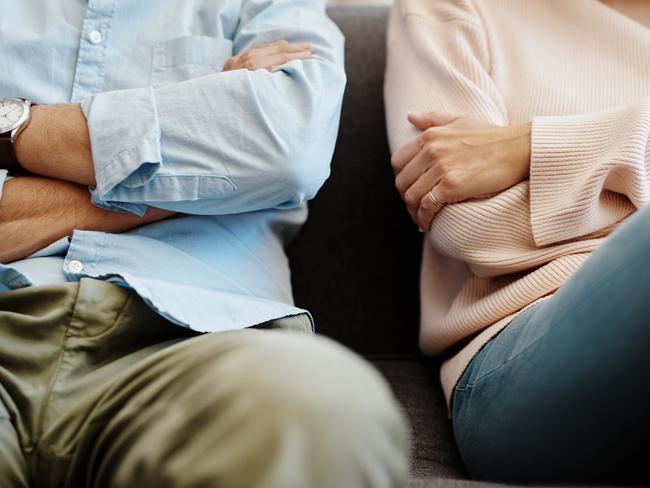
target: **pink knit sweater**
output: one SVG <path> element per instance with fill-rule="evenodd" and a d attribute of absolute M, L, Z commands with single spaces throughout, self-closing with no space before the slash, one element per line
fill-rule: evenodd
<path fill-rule="evenodd" d="M 523 309 L 552 294 L 575 273 L 614 228 L 650 200 L 650 29 L 595 0 L 397 0 L 390 20 L 385 94 L 390 143 L 393 151 L 418 134 L 406 121 L 406 112 L 433 110 L 449 114 L 470 116 L 503 125 L 533 121 L 530 179 L 490 198 L 449 205 L 438 214 L 425 241 L 421 282 L 422 316 L 420 343 L 425 354 L 449 354 L 441 370 L 441 379 L 448 401 L 457 381 L 475 354 Z"/>

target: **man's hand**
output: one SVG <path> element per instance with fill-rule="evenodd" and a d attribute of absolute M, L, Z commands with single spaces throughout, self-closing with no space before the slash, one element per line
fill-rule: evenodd
<path fill-rule="evenodd" d="M 271 71 L 293 60 L 299 59 L 302 60 L 313 59 L 312 46 L 306 43 L 290 43 L 285 40 L 281 40 L 265 45 L 261 45 L 239 54 L 232 57 L 224 64 L 223 71 L 231 71 L 241 69 L 253 70 L 264 69 Z"/>
<path fill-rule="evenodd" d="M 92 186 L 96 185 L 90 141 L 86 120 L 79 104 L 59 104 L 57 105 L 40 105 L 32 107 L 32 117 L 30 123 L 16 140 L 14 147 L 17 161 L 23 169 L 36 175 L 45 176 L 83 185 Z M 296 44 L 285 41 L 278 41 L 267 45 L 262 45 L 232 57 L 225 64 L 224 71 L 243 69 L 253 70 L 260 69 L 272 70 L 295 59 L 313 59 L 311 44 L 302 43 Z"/>
<path fill-rule="evenodd" d="M 14 148 L 17 161 L 23 169 L 35 176 L 20 176 L 6 182 L 0 206 L 0 262 L 7 263 L 23 258 L 59 239 L 69 235 L 76 229 L 117 233 L 170 217 L 173 213 L 151 207 L 143 219 L 130 214 L 107 211 L 94 206 L 91 202 L 87 186 L 96 186 L 90 139 L 87 122 L 79 104 L 34 105 L 30 123 L 15 141 Z M 224 67 L 224 71 L 243 69 L 251 70 L 262 69 L 272 70 L 295 59 L 313 59 L 311 44 L 293 44 L 286 41 L 279 41 L 266 45 L 262 45 L 230 58 Z"/>
<path fill-rule="evenodd" d="M 96 207 L 91 203 L 88 189 L 83 186 L 47 178 L 26 176 L 13 178 L 5 183 L 2 198 L 0 202 L 0 263 L 9 263 L 25 257 L 64 237 L 70 236 L 75 229 L 118 233 L 170 217 L 173 213 L 151 207 L 143 218 L 134 215 L 108 211 Z"/>
<path fill-rule="evenodd" d="M 440 208 L 428 195 L 429 191 L 440 204 L 461 202 L 468 199 L 482 197 L 502 191 L 529 177 L 531 146 L 531 124 L 503 127 L 468 118 L 450 117 L 432 113 L 418 114 L 408 114 L 409 121 L 422 132 L 419 137 L 401 147 L 394 155 L 391 161 L 396 177 L 395 184 L 407 207 L 412 218 L 424 232 L 428 230 L 435 215 Z"/>

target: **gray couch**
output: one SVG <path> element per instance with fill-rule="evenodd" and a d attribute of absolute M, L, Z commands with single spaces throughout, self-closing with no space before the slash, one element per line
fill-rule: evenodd
<path fill-rule="evenodd" d="M 296 303 L 314 313 L 318 332 L 334 338 L 368 358 L 388 379 L 405 408 L 415 431 L 413 450 L 413 477 L 418 480 L 466 478 L 456 449 L 438 381 L 436 365 L 422 359 L 417 348 L 419 311 L 418 290 L 419 268 L 422 242 L 420 233 L 410 221 L 394 188 L 386 133 L 382 89 L 385 60 L 385 32 L 388 9 L 381 7 L 342 7 L 330 8 L 330 15 L 346 36 L 346 55 L 348 79 L 338 144 L 332 165 L 332 175 L 310 207 L 310 218 L 302 231 L 289 248 Z M 414 482 L 413 486 L 433 486 L 426 481 Z"/>
<path fill-rule="evenodd" d="M 332 166 L 332 175 L 311 205 L 311 216 L 303 230 L 289 248 L 296 303 L 314 313 L 318 332 L 336 339 L 369 359 L 388 379 L 410 420 L 414 431 L 411 487 L 441 487 L 498 486 L 468 481 L 455 444 L 439 382 L 436 361 L 421 358 L 417 346 L 419 312 L 418 287 L 422 237 L 410 220 L 394 188 L 387 141 L 382 88 L 385 63 L 385 37 L 388 9 L 383 7 L 341 7 L 332 7 L 329 12 L 346 36 L 346 59 L 348 79 L 338 144 Z"/>

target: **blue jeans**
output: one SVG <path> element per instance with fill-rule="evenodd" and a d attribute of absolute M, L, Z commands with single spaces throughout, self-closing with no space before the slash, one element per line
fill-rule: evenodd
<path fill-rule="evenodd" d="M 649 483 L 650 457 L 650 207 L 638 212 L 612 234 L 573 277 L 551 298 L 528 309 L 486 345 L 470 364 L 456 387 L 453 402 L 453 424 L 459 450 L 470 475 L 475 478 L 507 482 L 534 483 L 586 482 Z"/>

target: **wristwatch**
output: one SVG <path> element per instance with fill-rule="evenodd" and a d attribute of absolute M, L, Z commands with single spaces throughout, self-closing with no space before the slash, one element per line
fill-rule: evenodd
<path fill-rule="evenodd" d="M 13 145 L 20 133 L 26 128 L 30 121 L 32 104 L 29 99 L 19 98 L 0 98 L 0 168 L 7 169 L 11 172 L 21 171 L 21 168 L 15 157 L 13 149 Z"/>

